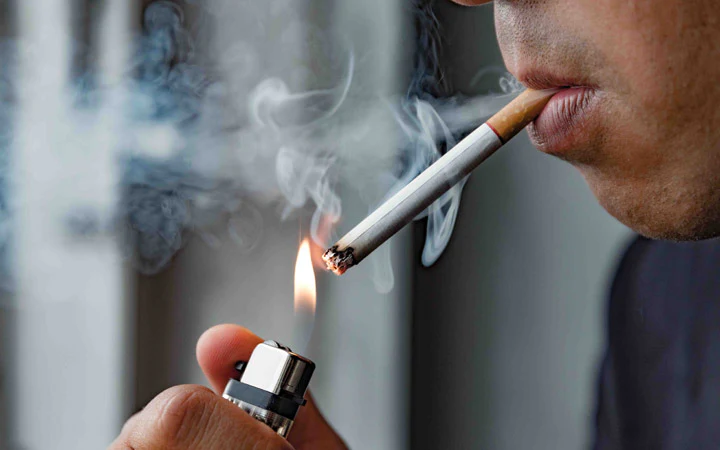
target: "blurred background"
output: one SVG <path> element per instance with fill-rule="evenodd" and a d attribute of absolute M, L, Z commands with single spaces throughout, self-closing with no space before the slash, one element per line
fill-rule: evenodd
<path fill-rule="evenodd" d="M 344 130 L 340 160 L 347 167 L 331 180 L 343 211 L 336 233 L 348 230 L 377 204 L 394 183 L 375 174 L 392 174 L 406 144 L 397 129 L 385 127 L 389 117 L 367 100 L 406 98 L 421 71 L 436 84 L 433 97 L 475 98 L 497 91 L 503 65 L 494 35 L 491 6 L 467 9 L 443 1 L 377 0 L 210 0 L 203 2 L 0 0 L 3 68 L 0 82 L 5 292 L 0 313 L 2 364 L 0 368 L 0 449 L 101 449 L 115 437 L 125 419 L 164 389 L 179 383 L 206 383 L 195 361 L 195 343 L 203 330 L 220 323 L 240 323 L 264 337 L 286 342 L 319 365 L 311 386 L 323 411 L 352 448 L 384 449 L 485 448 L 497 450 L 583 448 L 592 437 L 595 379 L 603 343 L 604 305 L 610 279 L 629 232 L 602 211 L 575 170 L 532 149 L 523 134 L 469 178 L 451 242 L 438 262 L 428 269 L 419 263 L 427 232 L 422 221 L 408 228 L 371 260 L 338 279 L 318 270 L 317 314 L 309 343 L 299 340 L 293 304 L 293 270 L 300 240 L 317 231 L 316 212 L 330 213 L 313 190 L 293 204 L 295 190 L 262 183 L 277 176 L 284 148 L 296 141 L 327 144 L 336 134 L 317 138 L 318 129 L 298 133 L 296 123 L 315 122 L 313 108 L 288 108 L 287 98 L 303 103 L 287 92 L 313 92 L 348 112 L 331 126 Z M 238 176 L 242 197 L 228 194 L 225 168 L 248 161 L 228 162 L 226 148 L 259 148 L 258 174 Z M 290 111 L 292 126 L 283 127 L 275 112 L 262 115 L 269 103 Z M 207 117 L 214 124 L 200 129 L 201 142 L 172 130 L 192 128 Z M 220 134 L 228 136 L 217 159 L 205 158 Z M 135 37 L 159 29 L 153 40 L 141 41 L 142 56 L 134 56 Z M 207 98 L 237 99 L 235 108 L 222 109 Z M 129 217 L 119 231 L 113 226 L 118 210 Z M 207 75 L 228 80 L 222 87 L 206 81 Z M 130 69 L 140 81 L 120 82 Z M 146 80 L 164 80 L 147 93 Z M 149 100 L 153 114 L 137 113 Z M 236 122 L 254 124 L 235 133 Z M 358 188 L 358 177 L 376 189 Z M 93 88 L 121 84 L 128 90 Z M 223 203 L 220 212 L 201 205 Z M 300 179 L 314 176 L 317 162 Z M 125 147 L 144 149 L 129 156 Z M 276 96 L 261 95 L 269 85 Z M 133 110 L 131 120 L 117 111 Z"/>

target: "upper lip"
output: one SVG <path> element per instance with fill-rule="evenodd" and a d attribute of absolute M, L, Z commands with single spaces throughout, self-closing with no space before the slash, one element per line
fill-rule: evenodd
<path fill-rule="evenodd" d="M 565 88 L 576 88 L 580 87 L 593 88 L 597 88 L 594 84 L 580 76 L 564 75 L 559 75 L 548 70 L 538 68 L 526 67 L 517 71 L 516 78 L 526 87 L 537 90 Z"/>

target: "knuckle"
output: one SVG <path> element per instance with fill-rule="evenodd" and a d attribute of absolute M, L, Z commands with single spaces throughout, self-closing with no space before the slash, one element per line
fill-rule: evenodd
<path fill-rule="evenodd" d="M 210 391 L 199 386 L 178 386 L 169 389 L 158 396 L 153 402 L 154 417 L 152 421 L 152 432 L 165 448 L 190 447 L 201 444 L 205 431 L 211 424 L 218 399 L 216 395 Z"/>
<path fill-rule="evenodd" d="M 264 428 L 234 407 L 223 408 L 225 400 L 205 388 L 198 386 L 178 386 L 169 389 L 157 396 L 137 417 L 130 420 L 115 444 L 118 449 L 127 450 L 171 449 L 232 448 L 258 450 L 293 450 L 290 444 Z"/>

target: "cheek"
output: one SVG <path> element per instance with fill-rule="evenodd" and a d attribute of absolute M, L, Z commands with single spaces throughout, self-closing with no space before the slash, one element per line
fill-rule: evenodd
<path fill-rule="evenodd" d="M 668 49 L 664 42 L 665 27 L 662 18 L 643 13 L 638 6 L 639 3 L 651 3 L 646 1 L 608 0 L 585 0 L 582 5 L 567 13 L 575 15 L 578 19 L 572 22 L 575 32 L 587 39 L 600 49 L 605 56 L 607 65 L 604 69 L 603 79 L 616 94 L 640 96 L 651 102 L 660 97 L 665 88 L 668 67 L 667 56 Z"/>
<path fill-rule="evenodd" d="M 709 91 L 716 90 L 716 81 L 720 75 L 720 47 L 716 44 L 720 38 L 720 28 L 711 25 L 720 20 L 718 8 L 709 1 L 665 0 L 660 1 L 642 0 L 582 0 L 582 7 L 576 6 L 574 12 L 581 19 L 574 22 L 576 30 L 601 48 L 607 59 L 607 80 L 616 94 L 627 97 L 628 104 L 670 125 L 707 112 L 699 110 L 698 105 L 704 105 Z"/>

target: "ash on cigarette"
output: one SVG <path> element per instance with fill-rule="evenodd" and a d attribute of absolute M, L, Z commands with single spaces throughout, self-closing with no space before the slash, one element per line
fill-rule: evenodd
<path fill-rule="evenodd" d="M 354 257 L 354 249 L 350 248 L 340 251 L 336 245 L 325 252 L 322 257 L 323 261 L 326 263 L 328 270 L 339 276 L 344 274 L 349 269 L 357 264 Z"/>

